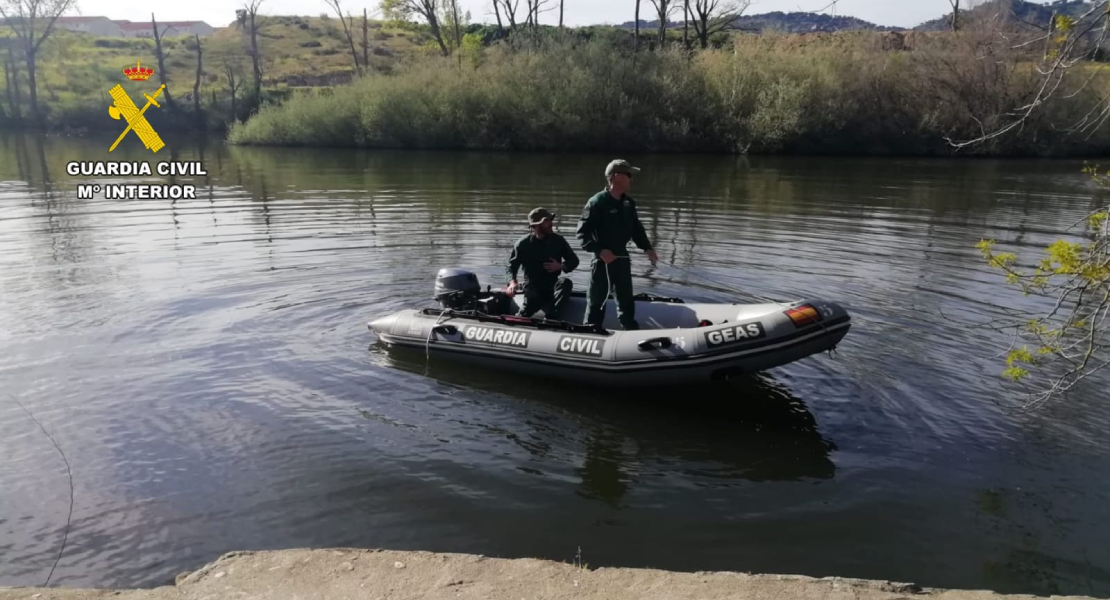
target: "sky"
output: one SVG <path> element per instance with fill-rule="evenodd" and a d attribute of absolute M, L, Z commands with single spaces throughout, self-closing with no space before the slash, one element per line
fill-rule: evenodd
<path fill-rule="evenodd" d="M 176 0 L 78 0 L 79 14 L 87 16 L 105 16 L 111 19 L 149 20 L 152 10 L 159 20 L 173 21 L 186 20 L 202 20 L 213 26 L 226 26 L 234 20 L 234 9 L 243 2 L 236 0 L 192 0 L 188 2 Z M 838 0 L 834 14 L 855 17 L 881 25 L 909 28 L 951 12 L 948 0 Z M 635 0 L 565 0 L 564 22 L 571 26 L 633 21 Z M 262 0 L 261 14 L 315 16 L 331 10 L 323 0 Z M 754 0 L 748 14 L 771 12 L 816 11 L 826 7 L 832 0 Z M 495 22 L 489 0 L 460 0 L 460 5 L 471 12 L 473 22 Z M 373 13 L 379 0 L 341 0 L 345 11 L 360 15 L 365 7 Z M 558 24 L 558 9 L 541 15 L 541 23 Z M 650 20 L 651 3 L 647 0 L 642 0 L 641 19 Z M 552 0 L 551 4 L 557 8 L 558 0 Z"/>

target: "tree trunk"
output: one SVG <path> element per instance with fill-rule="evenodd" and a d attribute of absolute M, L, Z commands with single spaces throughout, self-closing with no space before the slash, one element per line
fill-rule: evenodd
<path fill-rule="evenodd" d="M 194 112 L 199 124 L 203 122 L 199 90 L 202 74 L 202 49 L 199 35 L 195 33 L 195 39 L 197 46 L 197 66 L 195 79 L 193 89 Z"/>
<path fill-rule="evenodd" d="M 36 63 L 36 52 L 32 49 L 28 47 L 26 57 L 27 65 L 30 106 L 33 123 L 38 127 L 42 127 L 43 125 L 38 105 L 37 98 Z"/>
<path fill-rule="evenodd" d="M 231 122 L 233 123 L 238 120 L 237 106 L 237 100 L 236 96 L 237 88 L 234 71 L 230 64 L 225 63 L 224 67 L 230 93 L 231 105 Z"/>
<path fill-rule="evenodd" d="M 635 14 L 634 33 L 635 37 L 634 42 L 634 48 L 638 49 L 639 45 L 640 13 L 640 4 L 641 0 L 636 0 L 635 5 Z"/>
<path fill-rule="evenodd" d="M 11 75 L 11 84 L 8 89 L 12 115 L 17 120 L 22 118 L 21 111 L 21 105 L 20 86 L 18 65 L 15 61 L 11 46 L 8 46 L 8 62 Z"/>
<path fill-rule="evenodd" d="M 428 17 L 429 25 L 434 37 L 441 49 L 442 54 L 446 57 L 450 55 L 450 53 L 444 41 L 442 31 L 437 17 L 433 14 Z"/>
<path fill-rule="evenodd" d="M 959 25 L 960 0 L 949 0 L 953 8 L 952 20 L 951 25 L 953 33 L 954 32 L 958 31 Z"/>
<path fill-rule="evenodd" d="M 689 4 L 689 0 L 684 0 L 684 19 L 683 38 L 683 42 L 684 48 L 689 49 L 689 43 L 688 34 L 690 13 Z"/>
<path fill-rule="evenodd" d="M 164 63 L 164 56 L 161 44 L 161 36 L 159 33 L 154 14 L 152 12 L 152 27 L 154 38 L 156 45 L 156 56 L 158 64 L 158 72 L 161 85 L 167 85 L 167 75 Z M 168 86 L 163 91 L 162 96 L 170 109 L 176 111 L 177 107 L 173 100 Z"/>
<path fill-rule="evenodd" d="M 353 18 L 350 14 L 346 17 L 339 11 L 339 17 L 343 26 L 345 35 L 348 41 L 354 65 L 356 68 L 356 73 L 361 75 L 361 68 L 359 62 L 359 56 L 353 41 L 353 35 L 351 31 L 353 27 Z"/>
<path fill-rule="evenodd" d="M 696 27 L 700 43 L 702 49 L 708 49 L 708 41 L 709 33 L 708 29 L 709 25 L 709 15 L 704 12 L 701 14 L 695 16 L 695 19 L 700 21 L 701 25 L 700 28 Z"/>
<path fill-rule="evenodd" d="M 5 75 L 5 89 L 9 107 L 9 114 L 12 114 L 13 102 L 12 103 L 11 78 L 11 66 L 10 61 L 6 61 L 4 65 Z"/>
<path fill-rule="evenodd" d="M 458 9 L 458 0 L 451 0 L 452 15 L 456 53 L 461 49 L 461 33 Z"/>
<path fill-rule="evenodd" d="M 564 27 L 564 8 L 565 0 L 560 0 L 559 28 Z"/>
<path fill-rule="evenodd" d="M 493 5 L 497 22 L 499 34 L 504 36 L 504 29 L 500 13 L 499 6 L 499 0 L 493 0 Z"/>
<path fill-rule="evenodd" d="M 666 41 L 667 18 L 670 11 L 670 3 L 675 0 L 659 0 L 659 36 L 658 41 L 661 49 Z"/>
<path fill-rule="evenodd" d="M 363 65 L 364 71 L 369 72 L 368 53 L 368 21 L 367 10 L 365 7 L 364 10 L 362 28 Z"/>
<path fill-rule="evenodd" d="M 262 76 L 257 39 L 256 10 L 251 10 L 249 15 L 251 40 L 253 76 L 254 78 L 254 101 L 256 105 L 260 104 L 261 92 Z"/>

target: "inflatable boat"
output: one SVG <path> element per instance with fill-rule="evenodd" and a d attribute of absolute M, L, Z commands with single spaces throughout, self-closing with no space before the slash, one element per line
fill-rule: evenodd
<path fill-rule="evenodd" d="M 499 291 L 480 291 L 476 275 L 461 269 L 442 269 L 437 276 L 435 298 L 440 304 L 439 308 L 407 309 L 371 321 L 367 325 L 384 345 L 425 349 L 430 358 L 443 357 L 485 368 L 514 370 L 550 378 L 566 378 L 603 385 L 633 386 L 692 383 L 725 379 L 734 375 L 770 369 L 835 348 L 849 331 L 851 319 L 846 310 L 829 300 L 809 299 L 785 303 L 742 304 L 738 303 L 687 303 L 681 299 L 642 294 L 635 296 L 638 330 L 619 330 L 614 299 L 606 303 L 604 322 L 599 326 L 582 325 L 586 301 L 584 292 L 573 293 L 561 320 L 515 316 L 520 311 L 515 298 Z"/>

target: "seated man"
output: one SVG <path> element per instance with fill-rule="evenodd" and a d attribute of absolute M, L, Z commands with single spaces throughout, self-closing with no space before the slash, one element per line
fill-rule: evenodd
<path fill-rule="evenodd" d="M 562 311 L 569 300 L 573 284 L 569 278 L 560 277 L 560 273 L 569 273 L 579 266 L 579 259 L 562 236 L 553 232 L 553 221 L 556 215 L 544 208 L 537 208 L 529 213 L 530 233 L 517 241 L 511 254 L 508 267 L 509 283 L 507 291 L 511 295 L 516 291 L 518 270 L 524 269 L 524 299 L 520 315 L 530 317 L 542 309 L 547 319 L 560 319 Z"/>

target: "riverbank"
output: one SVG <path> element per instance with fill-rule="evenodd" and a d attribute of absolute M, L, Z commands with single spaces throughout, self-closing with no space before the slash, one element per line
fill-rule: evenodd
<path fill-rule="evenodd" d="M 737 36 L 724 48 L 689 52 L 677 48 L 637 53 L 608 42 L 556 35 L 467 49 L 456 58 L 428 57 L 405 65 L 392 75 L 373 74 L 323 93 L 296 94 L 280 104 L 269 104 L 245 122 L 234 125 L 227 136 L 231 144 L 409 149 L 671 152 L 745 154 L 1075 156 L 1103 155 L 1110 146 L 1110 129 L 1079 133 L 1070 129 L 1084 118 L 1110 83 L 1105 77 L 1072 77 L 1017 130 L 959 150 L 950 141 L 966 141 L 1007 126 L 1013 112 L 1045 85 L 1034 69 L 1036 58 L 999 43 L 999 32 L 965 31 L 953 36 L 916 38 L 911 48 L 892 44 L 890 38 L 875 34 L 839 35 L 803 43 L 793 37 L 775 35 Z"/>
<path fill-rule="evenodd" d="M 552 561 L 529 559 L 500 559 L 461 554 L 340 549 L 232 552 L 192 573 L 178 575 L 176 585 L 142 590 L 90 590 L 49 588 L 0 588 L 0 600 L 90 600 L 109 598 L 124 600 L 193 600 L 222 598 L 279 600 L 336 599 L 455 599 L 459 598 L 506 599 L 528 598 L 617 600 L 624 598 L 669 600 L 719 598 L 743 598 L 749 600 L 789 600 L 816 598 L 864 600 L 901 600 L 911 597 L 948 600 L 1031 599 L 1035 596 L 997 594 L 993 592 L 923 589 L 912 584 L 870 580 L 734 573 L 680 573 L 647 569 L 613 568 L 590 569 Z M 1076 596 L 1052 596 L 1056 598 L 1084 598 Z"/>

